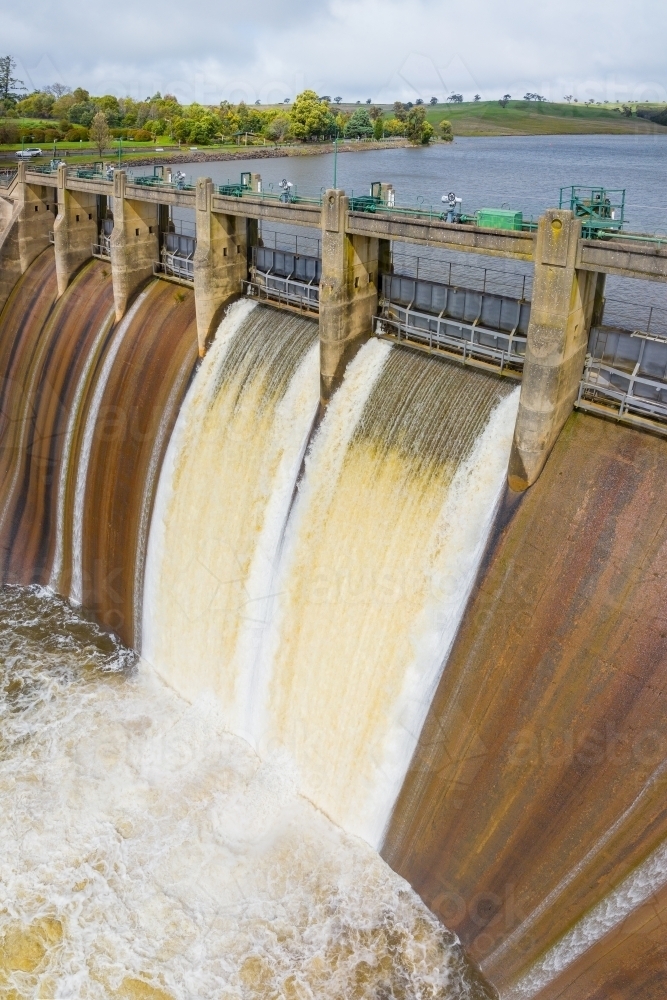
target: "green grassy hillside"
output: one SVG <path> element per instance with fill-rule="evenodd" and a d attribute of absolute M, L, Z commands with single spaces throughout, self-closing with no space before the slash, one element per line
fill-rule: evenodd
<path fill-rule="evenodd" d="M 518 101 L 510 101 L 504 109 L 497 101 L 475 103 L 443 104 L 427 107 L 427 118 L 435 127 L 443 118 L 451 121 L 454 133 L 458 136 L 615 133 L 626 134 L 667 133 L 667 128 L 635 116 L 625 118 L 617 106 L 587 106 L 562 103 Z"/>

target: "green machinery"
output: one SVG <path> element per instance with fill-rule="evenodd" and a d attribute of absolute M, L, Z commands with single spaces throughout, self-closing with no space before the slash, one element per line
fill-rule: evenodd
<path fill-rule="evenodd" d="M 83 179 L 97 179 L 103 176 L 104 172 L 104 165 L 102 161 L 95 161 L 95 162 L 85 167 L 76 168 L 76 176 Z"/>
<path fill-rule="evenodd" d="M 242 197 L 243 194 L 251 191 L 251 172 L 241 172 L 240 184 L 232 184 L 220 185 L 217 192 L 222 195 L 234 197 Z"/>
<path fill-rule="evenodd" d="M 370 212 L 374 212 L 383 205 L 382 190 L 382 182 L 371 182 L 369 195 L 357 196 L 352 196 L 349 200 L 349 207 L 350 211 Z"/>
<path fill-rule="evenodd" d="M 480 227 L 505 230 L 521 231 L 523 228 L 523 213 L 519 211 L 515 211 L 506 209 L 493 209 L 485 208 L 476 212 L 474 223 Z"/>
<path fill-rule="evenodd" d="M 624 224 L 625 189 L 610 190 L 600 187 L 571 186 L 560 188 L 559 209 L 570 209 L 576 217 L 582 219 L 582 237 L 590 239 L 600 237 L 611 231 L 619 231 Z"/>

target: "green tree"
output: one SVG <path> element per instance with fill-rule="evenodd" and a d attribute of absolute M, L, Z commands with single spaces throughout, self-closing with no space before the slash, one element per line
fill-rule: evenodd
<path fill-rule="evenodd" d="M 408 113 L 406 124 L 406 135 L 412 144 L 428 144 L 433 135 L 433 127 L 426 120 L 426 111 L 424 106 L 413 106 Z"/>
<path fill-rule="evenodd" d="M 373 127 L 374 137 L 377 141 L 381 141 L 384 136 L 384 122 L 382 116 L 375 119 Z"/>
<path fill-rule="evenodd" d="M 52 111 L 51 112 L 53 117 L 60 120 L 68 120 L 69 109 L 76 103 L 74 96 L 70 93 L 66 93 L 58 97 L 52 107 Z"/>
<path fill-rule="evenodd" d="M 284 141 L 289 132 L 290 126 L 290 119 L 288 115 L 279 114 L 271 120 L 265 129 L 267 138 L 276 143 Z"/>
<path fill-rule="evenodd" d="M 384 121 L 384 133 L 388 136 L 404 136 L 406 129 L 406 122 L 394 117 Z"/>
<path fill-rule="evenodd" d="M 367 108 L 362 106 L 355 110 L 347 124 L 345 130 L 346 137 L 353 137 L 357 138 L 364 137 L 371 137 L 374 133 L 373 124 L 370 118 L 369 113 Z"/>
<path fill-rule="evenodd" d="M 24 82 L 12 76 L 16 66 L 15 61 L 11 55 L 0 57 L 0 100 L 8 104 L 15 103 L 26 89 Z"/>
<path fill-rule="evenodd" d="M 441 137 L 444 141 L 449 142 L 453 141 L 453 131 L 451 122 L 448 120 L 442 120 L 439 124 L 438 128 L 440 132 Z"/>
<path fill-rule="evenodd" d="M 306 90 L 297 96 L 290 111 L 290 130 L 296 139 L 305 140 L 314 137 L 322 137 L 333 134 L 335 130 L 334 120 L 327 103 L 322 101 L 314 91 Z"/>
<path fill-rule="evenodd" d="M 43 92 L 36 92 L 17 102 L 16 107 L 21 117 L 36 118 L 42 119 L 51 117 L 52 110 L 55 100 L 51 94 Z"/>
<path fill-rule="evenodd" d="M 69 121 L 73 124 L 79 124 L 89 128 L 97 111 L 96 107 L 91 101 L 86 102 L 79 102 L 72 105 L 69 110 L 68 115 Z"/>
<path fill-rule="evenodd" d="M 95 145 L 98 151 L 100 157 L 102 157 L 105 150 L 110 146 L 111 140 L 111 134 L 106 115 L 101 111 L 93 116 L 89 131 L 89 138 Z"/>

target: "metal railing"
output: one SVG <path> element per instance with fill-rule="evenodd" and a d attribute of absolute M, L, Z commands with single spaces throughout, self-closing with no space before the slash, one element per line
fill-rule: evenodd
<path fill-rule="evenodd" d="M 0 187 L 6 188 L 10 187 L 17 175 L 18 171 L 15 169 L 10 169 L 6 170 L 0 170 Z"/>
<path fill-rule="evenodd" d="M 366 195 L 356 197 L 353 190 L 349 192 L 351 211 L 356 211 L 351 207 L 365 205 L 359 210 L 364 213 L 369 212 L 376 214 L 388 214 L 401 217 L 413 217 L 431 222 L 438 221 L 446 221 L 449 213 L 447 208 L 443 209 L 442 204 L 426 204 L 425 198 L 419 198 L 417 206 L 405 206 L 389 205 L 384 202 L 375 202 L 373 205 Z M 523 232 L 537 232 L 538 223 L 532 218 L 524 219 L 520 230 L 502 230 L 509 234 Z M 471 214 L 462 214 L 451 224 L 476 227 L 477 221 L 476 212 Z"/>
<path fill-rule="evenodd" d="M 648 333 L 667 336 L 667 302 L 662 306 L 653 305 L 635 302 L 624 298 L 606 297 L 604 307 L 604 326 L 616 327 L 630 331 L 639 330 Z"/>
<path fill-rule="evenodd" d="M 639 374 L 640 361 L 637 362 L 631 373 L 589 356 L 587 357 L 576 403 L 577 408 L 593 412 L 608 411 L 619 420 L 628 422 L 635 416 L 651 421 L 659 432 L 667 435 L 667 383 Z"/>
<path fill-rule="evenodd" d="M 101 163 L 97 163 L 87 167 L 85 166 L 75 168 L 73 172 L 74 176 L 81 179 L 106 180 L 112 179 L 108 176 Z M 68 173 L 70 172 L 72 168 L 68 168 Z"/>
<path fill-rule="evenodd" d="M 186 183 L 184 179 L 179 179 L 170 181 L 160 176 L 147 175 L 145 176 L 134 176 L 128 179 L 128 183 L 140 186 L 152 188 L 160 188 L 172 190 L 194 191 L 197 186 L 191 183 Z"/>
<path fill-rule="evenodd" d="M 389 338 L 398 343 L 427 348 L 431 351 L 454 357 L 463 363 L 495 368 L 504 373 L 517 375 L 523 368 L 526 348 L 526 336 L 515 329 L 507 333 L 492 329 L 481 324 L 478 317 L 470 322 L 447 317 L 442 313 L 437 316 L 384 300 L 380 314 L 374 318 L 376 336 Z"/>
<path fill-rule="evenodd" d="M 299 195 L 295 186 L 277 191 L 273 190 L 270 185 L 258 192 L 253 190 L 249 187 L 233 184 L 218 185 L 217 193 L 224 196 L 258 199 L 262 201 L 268 201 L 281 202 L 287 204 L 305 204 L 321 206 L 322 202 L 322 192 L 317 196 L 307 196 Z"/>
<path fill-rule="evenodd" d="M 160 262 L 154 262 L 153 271 L 156 276 L 162 276 L 187 282 L 193 284 L 194 282 L 194 255 L 183 256 L 177 252 L 171 253 L 163 249 Z"/>
<path fill-rule="evenodd" d="M 462 288 L 467 288 L 484 293 L 488 292 L 524 301 L 530 301 L 532 295 L 533 275 L 507 270 L 477 265 L 407 253 L 401 250 L 392 251 L 392 269 L 395 273 L 420 280 L 428 280 L 447 285 Z"/>
<path fill-rule="evenodd" d="M 111 255 L 111 235 L 101 232 L 99 236 L 99 242 L 93 245 L 92 250 L 93 256 L 105 259 L 110 259 Z"/>
<path fill-rule="evenodd" d="M 251 280 L 243 282 L 247 294 L 260 300 L 297 308 L 302 312 L 315 313 L 319 312 L 319 284 L 314 281 L 308 282 L 262 272 L 253 267 Z"/>
<path fill-rule="evenodd" d="M 58 167 L 57 162 L 54 166 L 54 160 L 49 163 L 44 165 L 32 165 L 27 168 L 30 173 L 35 173 L 49 176 L 57 173 Z"/>
<path fill-rule="evenodd" d="M 321 258 L 321 239 L 316 237 L 289 233 L 279 230 L 267 229 L 265 225 L 261 226 L 261 236 L 263 247 L 269 249 L 285 251 L 311 257 Z"/>

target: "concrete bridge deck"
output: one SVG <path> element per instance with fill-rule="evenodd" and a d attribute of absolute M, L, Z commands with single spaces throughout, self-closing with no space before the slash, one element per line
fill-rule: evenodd
<path fill-rule="evenodd" d="M 344 228 L 347 235 L 390 240 L 444 249 L 534 262 L 537 233 L 506 231 L 449 223 L 437 218 L 426 218 L 416 210 L 414 216 L 407 210 L 384 210 L 375 213 L 346 211 Z M 667 240 L 663 243 L 621 238 L 612 240 L 579 240 L 576 266 L 580 269 L 641 279 L 667 281 Z M 213 190 L 212 209 L 214 213 L 270 222 L 317 228 L 321 226 L 322 207 L 319 201 L 284 203 L 262 194 L 245 194 L 241 197 L 222 196 Z M 196 194 L 195 190 L 183 190 L 166 183 L 152 187 L 136 184 L 127 178 L 126 197 L 136 202 L 196 209 Z M 104 178 L 82 178 L 68 172 L 65 185 L 68 191 L 113 197 L 113 182 Z M 56 185 L 56 175 L 28 170 L 25 175 L 26 182 L 33 185 Z"/>
<path fill-rule="evenodd" d="M 190 263 L 195 295 L 199 352 L 203 354 L 227 303 L 248 286 L 250 249 L 258 244 L 259 221 L 318 229 L 321 243 L 321 276 L 318 290 L 322 404 L 326 404 L 344 376 L 347 363 L 375 329 L 383 277 L 391 272 L 391 241 L 530 263 L 533 267 L 533 292 L 523 360 L 521 397 L 509 473 L 511 488 L 521 491 L 535 482 L 572 408 L 583 400 L 580 389 L 585 372 L 590 330 L 601 324 L 606 274 L 667 282 L 667 242 L 635 234 L 583 240 L 582 223 L 570 210 L 550 209 L 541 216 L 536 231 L 513 231 L 452 223 L 425 211 L 380 204 L 372 211 L 350 210 L 355 204 L 339 189 L 327 190 L 321 198 L 281 201 L 274 193 L 262 192 L 260 175 L 251 175 L 251 188 L 233 196 L 203 177 L 187 189 L 159 180 L 141 184 L 118 169 L 112 177 L 84 175 L 61 164 L 55 173 L 32 170 L 22 163 L 10 185 L 0 191 L 0 206 L 5 226 L 0 232 L 0 307 L 21 275 L 50 242 L 54 243 L 59 294 L 63 293 L 76 272 L 100 246 L 100 228 L 111 210 L 114 227 L 104 235 L 111 266 L 117 320 L 121 319 L 140 287 L 160 269 L 160 254 L 169 219 L 169 205 L 194 211 L 196 237 Z M 627 391 L 620 385 L 622 410 L 644 377 L 638 366 Z M 600 368 L 595 385 L 596 407 L 608 373 Z M 476 336 L 482 315 L 473 320 L 471 337 Z"/>

